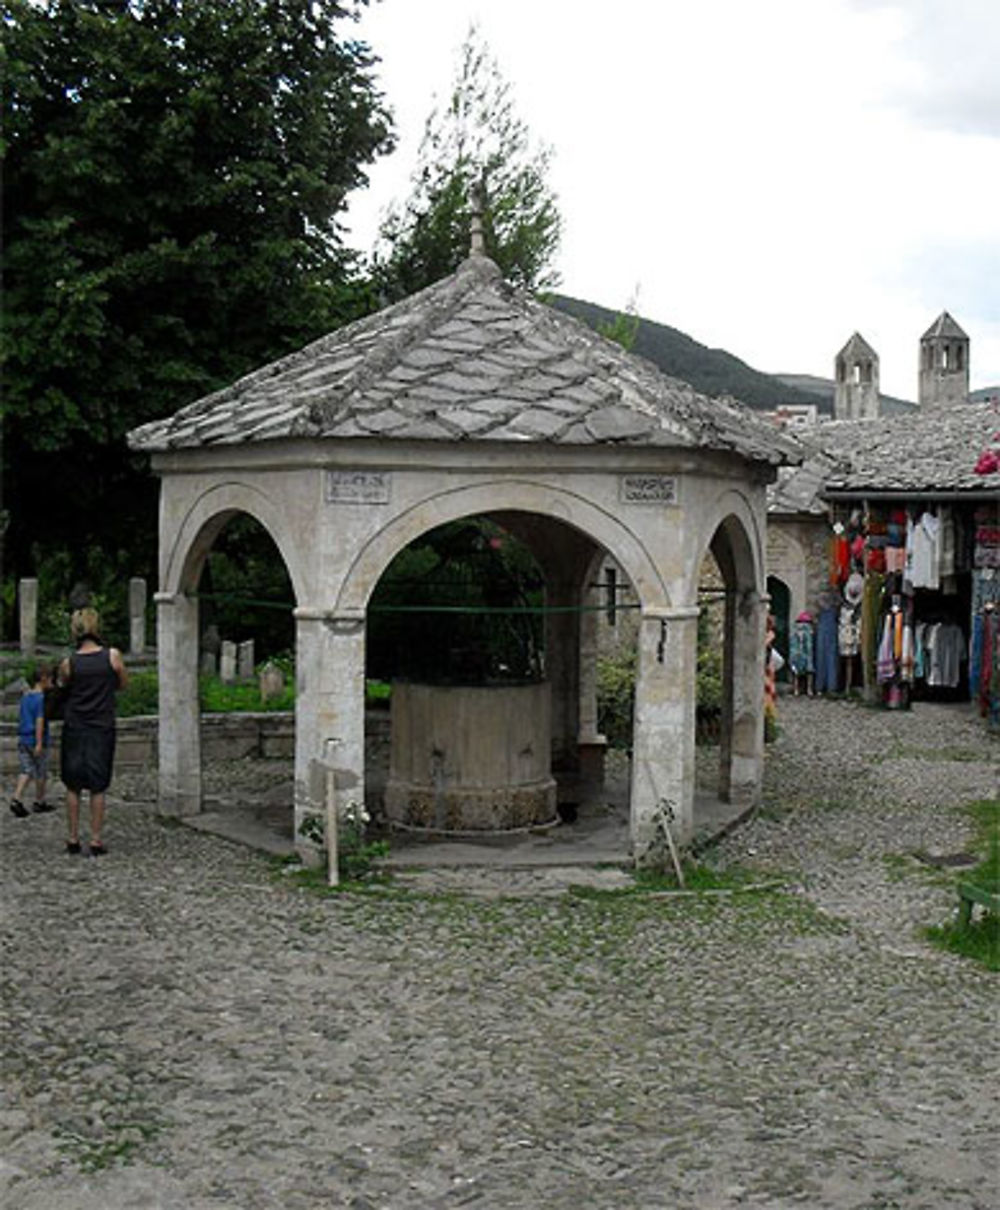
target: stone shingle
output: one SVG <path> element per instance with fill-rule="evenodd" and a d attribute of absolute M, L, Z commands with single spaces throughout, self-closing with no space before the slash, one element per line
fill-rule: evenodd
<path fill-rule="evenodd" d="M 504 283 L 496 267 L 483 257 L 472 257 L 452 276 L 387 309 L 334 332 L 159 421 L 131 432 L 131 448 L 150 451 L 287 437 L 445 440 L 556 441 L 562 444 L 634 443 L 733 450 L 746 457 L 775 464 L 801 457 L 799 443 L 735 402 L 709 399 L 579 324 Z"/>

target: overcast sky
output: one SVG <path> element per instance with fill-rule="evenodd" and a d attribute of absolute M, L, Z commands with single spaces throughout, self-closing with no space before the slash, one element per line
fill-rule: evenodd
<path fill-rule="evenodd" d="M 557 265 L 563 293 L 619 309 L 636 295 L 639 313 L 735 354 L 759 370 L 831 376 L 834 354 L 857 329 L 880 353 L 882 391 L 915 399 L 919 337 L 943 309 L 950 312 L 971 338 L 971 387 L 1000 385 L 1000 0 L 440 0 L 376 0 L 354 30 L 382 60 L 377 73 L 396 120 L 399 148 L 371 170 L 371 188 L 355 197 L 348 216 L 352 244 L 369 251 L 385 206 L 405 196 L 424 122 L 453 79 L 459 46 L 475 21 L 513 89 L 515 105 L 536 139 L 554 149 L 551 180 L 565 227 Z"/>

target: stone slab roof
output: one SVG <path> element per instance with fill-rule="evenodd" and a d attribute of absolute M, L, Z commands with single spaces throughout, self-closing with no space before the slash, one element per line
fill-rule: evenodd
<path fill-rule="evenodd" d="M 814 451 L 797 470 L 783 473 L 769 491 L 770 512 L 821 512 L 820 500 L 825 492 L 896 493 L 902 498 L 911 493 L 995 493 L 1000 499 L 1000 472 L 977 474 L 974 468 L 982 451 L 997 444 L 993 439 L 1000 431 L 1000 408 L 993 402 L 967 403 L 945 409 L 917 412 L 908 416 L 822 423 L 808 435 Z"/>
<path fill-rule="evenodd" d="M 475 255 L 447 278 L 397 304 L 336 331 L 161 420 L 144 425 L 128 434 L 131 448 L 151 452 L 293 438 L 529 442 L 587 446 L 611 444 L 731 451 L 749 460 L 777 465 L 802 459 L 799 442 L 734 400 L 710 399 L 567 316 L 508 286 L 491 260 Z"/>
<path fill-rule="evenodd" d="M 968 340 L 966 334 L 954 319 L 947 311 L 943 311 L 921 338 L 922 341 L 944 338 Z"/>

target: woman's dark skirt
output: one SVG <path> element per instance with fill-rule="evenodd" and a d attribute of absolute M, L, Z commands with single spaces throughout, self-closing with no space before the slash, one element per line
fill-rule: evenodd
<path fill-rule="evenodd" d="M 116 734 L 113 729 L 82 728 L 64 725 L 62 734 L 60 771 L 61 779 L 67 788 L 75 793 L 85 789 L 94 794 L 104 792 L 111 783 Z"/>

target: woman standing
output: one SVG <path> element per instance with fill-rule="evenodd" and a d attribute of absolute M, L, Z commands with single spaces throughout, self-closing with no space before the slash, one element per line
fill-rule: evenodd
<path fill-rule="evenodd" d="M 67 686 L 61 748 L 61 776 L 67 790 L 66 798 L 68 827 L 67 852 L 73 855 L 80 854 L 79 827 L 80 799 L 83 791 L 89 791 L 91 822 L 89 853 L 96 858 L 107 852 L 101 840 L 106 790 L 111 781 L 115 744 L 115 693 L 126 686 L 127 674 L 121 654 L 117 649 L 104 646 L 99 634 L 99 615 L 93 608 L 81 608 L 72 613 L 71 632 L 77 651 L 60 665 L 60 680 Z"/>

